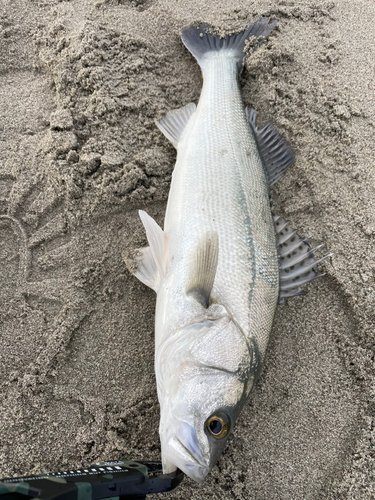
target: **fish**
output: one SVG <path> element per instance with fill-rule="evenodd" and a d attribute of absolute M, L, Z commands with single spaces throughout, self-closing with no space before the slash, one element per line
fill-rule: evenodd
<path fill-rule="evenodd" d="M 284 303 L 286 298 L 306 293 L 300 286 L 319 277 L 316 271 L 317 261 L 308 241 L 300 238 L 289 222 L 274 213 L 270 188 L 294 162 L 295 154 L 291 146 L 270 122 L 260 130 L 256 126 L 257 112 L 244 107 L 238 78 L 243 64 L 245 44 L 256 50 L 277 24 L 263 16 L 242 32 L 223 38 L 212 33 L 212 29 L 206 24 L 184 28 L 181 33 L 182 41 L 200 65 L 203 76 L 203 86 L 198 105 L 191 103 L 169 112 L 155 124 L 177 149 L 177 158 L 172 177 L 163 230 L 143 209 L 138 212 L 146 232 L 148 246 L 138 251 L 131 270 L 138 279 L 157 293 L 155 317 L 155 370 L 160 411 L 159 429 L 164 473 L 171 473 L 178 468 L 195 481 L 201 484 L 221 455 L 237 420 L 258 378 L 263 366 L 277 304 Z"/>

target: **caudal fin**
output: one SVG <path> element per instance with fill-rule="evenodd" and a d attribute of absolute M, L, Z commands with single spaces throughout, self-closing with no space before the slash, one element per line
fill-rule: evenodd
<path fill-rule="evenodd" d="M 277 23 L 276 20 L 269 24 L 269 18 L 263 18 L 259 19 L 245 30 L 237 34 L 222 38 L 218 35 L 213 35 L 209 33 L 210 27 L 206 24 L 201 24 L 197 27 L 191 26 L 182 29 L 181 33 L 181 37 L 184 44 L 197 60 L 201 68 L 204 69 L 204 55 L 209 52 L 216 51 L 229 50 L 233 51 L 233 56 L 238 58 L 239 65 L 242 65 L 245 43 L 252 37 L 257 38 L 262 37 L 259 43 L 268 36 Z M 258 43 L 255 48 L 259 45 Z"/>

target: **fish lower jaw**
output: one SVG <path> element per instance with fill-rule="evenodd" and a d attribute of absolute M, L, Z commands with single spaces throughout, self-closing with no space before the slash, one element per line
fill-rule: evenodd
<path fill-rule="evenodd" d="M 210 471 L 208 466 L 198 461 L 194 456 L 181 442 L 176 436 L 171 436 L 163 450 L 163 473 L 168 473 L 172 472 L 178 468 L 184 472 L 188 476 L 195 481 L 202 484 L 205 478 Z"/>

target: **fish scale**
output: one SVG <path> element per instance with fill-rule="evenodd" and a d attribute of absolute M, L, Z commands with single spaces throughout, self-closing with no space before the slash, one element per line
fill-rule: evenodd
<path fill-rule="evenodd" d="M 192 103 L 169 113 L 155 123 L 177 149 L 177 159 L 172 178 L 163 231 L 152 218 L 143 211 L 139 211 L 150 246 L 139 251 L 129 267 L 140 280 L 157 292 L 155 320 L 155 370 L 160 408 L 160 430 L 163 470 L 167 474 L 178 467 L 200 484 L 217 461 L 225 447 L 227 439 L 259 375 L 268 343 L 277 302 L 283 303 L 287 297 L 305 294 L 300 285 L 317 278 L 315 257 L 307 241 L 300 238 L 287 222 L 273 212 L 269 189 L 294 161 L 294 151 L 270 123 L 259 131 L 256 125 L 256 111 L 243 108 L 238 76 L 241 67 L 246 39 L 262 36 L 252 47 L 256 48 L 276 25 L 265 18 L 261 18 L 244 31 L 224 39 L 210 34 L 207 25 L 182 29 L 182 40 L 200 64 L 203 75 L 203 87 L 198 106 Z"/>
<path fill-rule="evenodd" d="M 196 242 L 207 230 L 217 230 L 219 237 L 219 260 L 212 295 L 221 303 L 225 304 L 246 335 L 255 338 L 262 355 L 266 348 L 278 295 L 278 263 L 276 249 L 276 241 L 269 201 L 268 185 L 256 144 L 246 119 L 238 82 L 236 62 L 231 54 L 213 54 L 205 64 L 203 89 L 198 106 L 179 143 L 177 160 L 173 175 L 164 228 L 168 238 L 170 256 L 175 256 L 173 272 L 174 279 L 165 304 L 166 310 L 175 303 L 176 295 L 186 288 L 189 277 L 189 259 L 185 257 L 193 251 Z M 164 322 L 162 335 L 168 335 L 168 326 Z M 261 274 L 265 268 L 269 277 L 267 282 Z M 254 307 L 260 320 L 254 322 Z M 180 300 L 185 296 L 182 292 Z"/>

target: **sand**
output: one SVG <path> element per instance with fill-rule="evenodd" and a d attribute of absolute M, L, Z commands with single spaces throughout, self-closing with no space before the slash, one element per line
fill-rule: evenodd
<path fill-rule="evenodd" d="M 193 21 L 205 21 L 224 31 L 243 27 L 263 14 L 278 20 L 278 28 L 256 54 L 247 57 L 242 78 L 244 102 L 258 110 L 261 125 L 271 120 L 288 139 L 297 152 L 296 162 L 274 187 L 275 211 L 292 222 L 302 236 L 311 236 L 312 245 L 324 245 L 319 254 L 334 253 L 320 268 L 327 275 L 307 287 L 309 295 L 293 299 L 277 311 L 265 369 L 218 464 L 202 487 L 187 479 L 169 499 L 375 499 L 374 362 L 375 275 L 374 252 L 375 224 L 374 204 L 375 48 L 375 3 L 368 0 L 264 0 L 203 2 L 199 0 L 0 0 L 0 258 L 1 262 L 0 315 L 0 477 L 58 470 L 120 457 L 160 460 L 159 413 L 153 365 L 153 329 L 155 294 L 129 275 L 121 255 L 147 243 L 136 209 L 145 209 L 162 225 L 176 152 L 152 122 L 167 111 L 198 100 L 202 81 L 198 65 L 182 44 L 178 34 L 181 27 Z"/>

